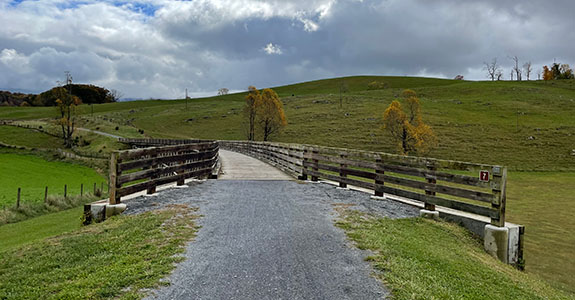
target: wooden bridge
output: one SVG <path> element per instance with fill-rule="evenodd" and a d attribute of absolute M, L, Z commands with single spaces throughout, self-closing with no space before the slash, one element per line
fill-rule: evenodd
<path fill-rule="evenodd" d="M 396 155 L 385 153 L 309 145 L 262 142 L 148 139 L 121 139 L 119 140 L 138 149 L 115 152 L 112 156 L 110 168 L 110 196 L 109 203 L 113 205 L 121 202 L 121 197 L 142 191 L 153 195 L 157 186 L 173 182 L 183 186 L 185 179 L 210 177 L 225 180 L 309 180 L 313 182 L 321 181 L 334 184 L 342 188 L 350 188 L 372 193 L 374 199 L 379 200 L 386 198 L 420 207 L 424 216 L 441 217 L 458 222 L 485 239 L 485 247 L 491 254 L 508 263 L 515 264 L 523 257 L 523 227 L 505 222 L 507 168 L 502 166 Z M 506 237 L 504 242 L 497 240 L 502 231 Z"/>

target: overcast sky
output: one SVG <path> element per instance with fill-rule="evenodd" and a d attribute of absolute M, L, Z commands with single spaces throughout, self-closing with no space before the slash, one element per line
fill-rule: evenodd
<path fill-rule="evenodd" d="M 192 96 L 214 95 L 218 88 L 225 87 L 233 91 L 247 89 L 248 85 L 265 87 L 325 78 L 354 75 L 403 75 L 451 78 L 461 73 L 466 79 L 485 80 L 483 62 L 497 57 L 505 69 L 505 79 L 509 78 L 510 56 L 518 56 L 521 62 L 531 61 L 537 71 L 545 64 L 557 62 L 575 64 L 575 0 L 433 0 L 284 0 L 261 1 L 251 0 L 206 0 L 174 1 L 162 0 L 122 1 L 0 0 L 0 89 L 37 93 L 48 89 L 64 79 L 64 71 L 70 71 L 76 83 L 90 83 L 121 91 L 128 98 L 182 98 L 186 87 Z"/>

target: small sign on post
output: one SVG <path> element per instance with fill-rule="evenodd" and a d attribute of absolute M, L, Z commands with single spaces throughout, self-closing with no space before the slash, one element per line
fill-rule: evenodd
<path fill-rule="evenodd" d="M 479 176 L 480 181 L 487 182 L 489 182 L 489 171 L 481 170 Z"/>

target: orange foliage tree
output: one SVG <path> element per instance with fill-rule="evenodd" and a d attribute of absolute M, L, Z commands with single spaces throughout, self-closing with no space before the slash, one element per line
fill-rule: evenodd
<path fill-rule="evenodd" d="M 547 67 L 549 66 L 543 66 L 543 80 L 548 81 L 553 79 L 553 72 Z"/>
<path fill-rule="evenodd" d="M 420 155 L 428 153 L 431 149 L 437 145 L 437 139 L 430 126 L 424 123 L 421 117 L 420 101 L 415 92 L 411 90 L 406 90 L 401 94 L 406 103 L 407 113 L 403 111 L 401 104 L 397 101 L 393 101 L 385 111 L 383 116 L 384 122 L 384 129 L 388 131 L 392 137 L 397 143 L 401 153 L 405 155 L 415 152 Z"/>
<path fill-rule="evenodd" d="M 256 99 L 256 118 L 263 136 L 263 141 L 268 141 L 270 136 L 279 132 L 287 123 L 286 117 L 283 109 L 283 105 L 277 93 L 271 89 L 267 88 L 262 91 L 261 96 Z"/>

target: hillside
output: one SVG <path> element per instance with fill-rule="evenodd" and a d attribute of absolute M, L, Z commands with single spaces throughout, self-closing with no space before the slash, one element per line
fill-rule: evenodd
<path fill-rule="evenodd" d="M 509 221 L 527 225 L 526 249 L 527 271 L 535 273 L 571 292 L 575 292 L 575 279 L 570 276 L 575 270 L 575 256 L 570 245 L 575 244 L 575 236 L 568 233 L 575 230 L 575 221 L 570 214 L 575 208 L 575 187 L 572 183 L 575 177 L 575 80 L 545 82 L 539 81 L 503 82 L 475 82 L 425 78 L 360 76 L 321 80 L 278 87 L 274 88 L 284 103 L 288 124 L 281 135 L 274 137 L 275 141 L 304 143 L 372 150 L 395 153 L 397 149 L 388 135 L 381 130 L 383 110 L 406 88 L 414 89 L 420 96 L 424 120 L 430 124 L 438 137 L 440 145 L 430 153 L 431 157 L 504 165 L 510 167 L 507 212 Z M 242 112 L 245 93 L 189 100 L 124 102 L 80 106 L 81 127 L 135 136 L 178 138 L 231 139 L 245 139 L 245 130 Z M 49 123 L 55 114 L 53 108 L 37 107 L 0 107 L 0 119 L 14 119 L 31 124 Z M 375 81 L 385 88 L 371 88 L 369 84 Z M 145 135 L 137 134 L 137 129 L 144 129 Z"/>

